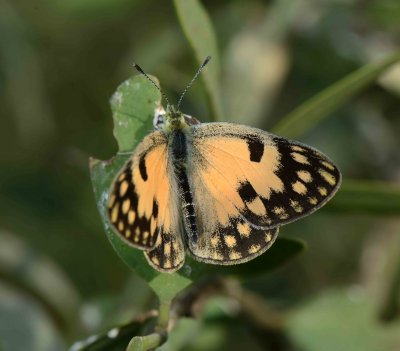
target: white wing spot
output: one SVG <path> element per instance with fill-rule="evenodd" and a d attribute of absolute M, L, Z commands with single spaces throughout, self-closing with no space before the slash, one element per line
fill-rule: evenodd
<path fill-rule="evenodd" d="M 291 148 L 293 151 L 301 152 L 305 151 L 305 149 L 297 145 L 292 145 Z"/>
<path fill-rule="evenodd" d="M 212 248 L 213 247 L 217 247 L 219 243 L 219 237 L 217 236 L 212 236 L 210 240 Z"/>
<path fill-rule="evenodd" d="M 229 253 L 229 258 L 232 260 L 237 260 L 241 258 L 242 256 L 239 252 L 235 251 L 233 251 Z"/>
<path fill-rule="evenodd" d="M 249 254 L 253 254 L 259 251 L 261 247 L 261 245 L 259 244 L 255 244 L 257 245 L 252 245 L 249 250 L 248 249 Z"/>
<path fill-rule="evenodd" d="M 143 233 L 142 242 L 145 243 L 146 243 L 147 239 L 149 236 L 149 231 L 144 231 Z"/>
<path fill-rule="evenodd" d="M 221 261 L 223 260 L 223 256 L 218 252 L 216 250 L 213 254 L 213 259 L 216 260 Z"/>
<path fill-rule="evenodd" d="M 109 200 L 108 205 L 109 208 L 112 208 L 114 204 L 116 197 L 116 195 L 114 194 L 112 194 Z"/>
<path fill-rule="evenodd" d="M 111 221 L 112 223 L 116 223 L 118 216 L 118 207 L 119 207 L 117 203 L 112 210 L 111 215 Z"/>
<path fill-rule="evenodd" d="M 126 199 L 123 203 L 122 206 L 122 210 L 123 214 L 124 214 L 128 213 L 130 206 L 130 199 Z"/>
<path fill-rule="evenodd" d="M 296 182 L 292 184 L 292 189 L 299 194 L 303 195 L 307 193 L 307 189 L 305 185 L 299 181 L 296 181 Z"/>
<path fill-rule="evenodd" d="M 336 180 L 334 176 L 330 173 L 322 169 L 318 169 L 320 170 L 318 171 L 320 174 L 324 179 L 324 180 L 332 186 L 336 184 Z"/>
<path fill-rule="evenodd" d="M 118 178 L 118 181 L 122 182 L 126 177 L 126 172 L 122 172 Z"/>
<path fill-rule="evenodd" d="M 290 200 L 290 203 L 291 207 L 296 211 L 294 212 L 301 213 L 303 210 L 302 206 L 297 202 L 299 201 Z"/>
<path fill-rule="evenodd" d="M 250 226 L 246 223 L 240 223 L 237 225 L 237 229 L 239 233 L 242 237 L 246 237 L 246 238 L 250 236 L 251 230 Z"/>
<path fill-rule="evenodd" d="M 164 267 L 162 268 L 168 269 L 172 267 L 171 261 L 166 257 L 164 261 Z"/>
<path fill-rule="evenodd" d="M 232 235 L 226 235 L 224 238 L 226 245 L 230 248 L 234 247 L 235 245 L 236 247 L 236 240 L 234 236 Z"/>
<path fill-rule="evenodd" d="M 318 202 L 317 198 L 313 197 L 310 197 L 308 200 L 311 205 L 316 205 Z"/>
<path fill-rule="evenodd" d="M 326 188 L 324 187 L 318 187 L 318 189 L 319 193 L 323 196 L 326 196 L 327 194 L 328 193 Z"/>
<path fill-rule="evenodd" d="M 300 170 L 302 171 L 298 171 L 297 174 L 299 178 L 300 179 L 304 182 L 308 183 L 312 181 L 312 177 L 310 173 L 308 171 Z"/>
<path fill-rule="evenodd" d="M 326 161 L 321 161 L 321 164 L 327 168 L 333 171 L 334 169 L 335 171 L 335 167 L 330 163 Z"/>
<path fill-rule="evenodd" d="M 303 164 L 309 164 L 309 162 L 306 156 L 303 155 L 296 152 L 292 152 L 294 153 L 291 153 L 292 158 L 297 162 Z"/>
<path fill-rule="evenodd" d="M 128 222 L 129 224 L 133 224 L 136 216 L 134 211 L 132 210 L 130 210 L 128 214 Z"/>
<path fill-rule="evenodd" d="M 121 197 L 124 196 L 127 190 L 129 185 L 127 181 L 125 179 L 121 184 L 120 186 L 119 193 Z"/>

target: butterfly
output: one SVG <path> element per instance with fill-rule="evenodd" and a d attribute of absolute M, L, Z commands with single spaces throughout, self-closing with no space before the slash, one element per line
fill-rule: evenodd
<path fill-rule="evenodd" d="M 127 243 L 133 247 L 143 250 L 150 265 L 160 272 L 175 272 L 184 265 L 186 252 L 198 261 L 220 265 L 232 265 L 246 262 L 264 253 L 275 241 L 280 226 L 294 221 L 312 213 L 324 205 L 337 191 L 341 182 L 341 173 L 329 158 L 312 147 L 274 135 L 259 129 L 239 124 L 219 122 L 201 123 L 196 119 L 184 114 L 172 105 L 168 104 L 166 111 L 157 116 L 155 123 L 156 130 L 147 135 L 138 145 L 111 185 L 108 200 L 108 217 L 114 231 Z M 188 87 L 208 61 L 208 57 L 194 77 Z M 137 69 L 151 80 L 137 64 Z"/>

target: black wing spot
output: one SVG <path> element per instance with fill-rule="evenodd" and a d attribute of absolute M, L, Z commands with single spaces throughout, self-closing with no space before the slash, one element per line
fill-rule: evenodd
<path fill-rule="evenodd" d="M 256 138 L 249 138 L 246 140 L 250 154 L 250 160 L 253 162 L 260 162 L 264 153 L 264 145 L 260 139 Z"/>
<path fill-rule="evenodd" d="M 154 199 L 153 201 L 153 205 L 152 214 L 155 219 L 157 219 L 158 215 L 158 204 Z"/>
<path fill-rule="evenodd" d="M 145 156 L 147 155 L 142 155 L 139 162 L 139 168 L 140 174 L 143 180 L 146 181 L 147 181 L 148 178 L 146 165 L 145 162 Z"/>
<path fill-rule="evenodd" d="M 247 182 L 243 182 L 238 190 L 240 196 L 244 202 L 250 202 L 254 200 L 258 195 L 257 193 L 250 183 L 246 181 Z"/>

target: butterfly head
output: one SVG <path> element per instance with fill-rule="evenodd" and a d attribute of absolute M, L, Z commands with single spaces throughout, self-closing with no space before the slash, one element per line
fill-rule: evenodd
<path fill-rule="evenodd" d="M 166 111 L 164 118 L 164 127 L 163 129 L 167 132 L 172 132 L 177 130 L 181 130 L 188 126 L 187 122 L 185 120 L 184 114 L 177 109 L 174 105 L 168 105 Z"/>
<path fill-rule="evenodd" d="M 167 97 L 163 92 L 159 86 L 155 83 L 153 79 L 146 74 L 140 66 L 135 63 L 133 65 L 136 69 L 148 79 L 160 92 L 168 104 L 167 109 L 165 115 L 156 115 L 156 119 L 154 124 L 157 129 L 161 129 L 168 133 L 175 131 L 180 130 L 187 128 L 192 124 L 198 124 L 199 122 L 195 119 L 180 112 L 179 107 L 185 94 L 191 86 L 197 77 L 210 60 L 212 56 L 208 56 L 204 61 L 197 71 L 192 79 L 186 87 L 180 97 L 177 106 L 171 105 Z M 159 117 L 161 116 L 163 121 L 159 122 Z"/>

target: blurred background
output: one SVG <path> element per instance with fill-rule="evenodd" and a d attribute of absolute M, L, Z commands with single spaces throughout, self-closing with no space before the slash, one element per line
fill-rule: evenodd
<path fill-rule="evenodd" d="M 112 134 L 112 122 L 109 99 L 119 84 L 133 74 L 132 62 L 137 62 L 148 72 L 158 77 L 166 94 L 175 102 L 197 67 L 192 50 L 180 27 L 172 1 L 111 0 L 0 0 L 0 350 L 57 351 L 67 349 L 73 341 L 105 330 L 155 306 L 156 300 L 146 284 L 127 269 L 107 241 L 96 207 L 89 177 L 88 158 L 109 159 L 118 149 Z M 168 350 L 241 350 L 284 350 L 286 346 L 298 350 L 400 350 L 400 213 L 340 211 L 330 205 L 312 216 L 282 229 L 282 235 L 303 239 L 309 250 L 272 273 L 250 279 L 243 284 L 277 314 L 286 316 L 285 334 L 291 345 L 273 347 L 265 339 L 265 335 L 242 321 L 232 301 L 210 301 L 196 322 L 191 321 L 177 329 L 178 342 Z M 396 0 L 368 0 L 220 1 L 203 0 L 203 4 L 214 24 L 222 69 L 220 77 L 225 120 L 249 124 L 268 130 L 285 115 L 318 92 L 360 67 L 399 49 L 400 41 L 400 2 Z M 298 139 L 323 151 L 339 165 L 345 178 L 388 181 L 387 192 L 400 178 L 400 68 L 394 67 L 366 90 Z M 200 79 L 188 93 L 183 103 L 183 111 L 204 121 L 213 120 Z"/>

